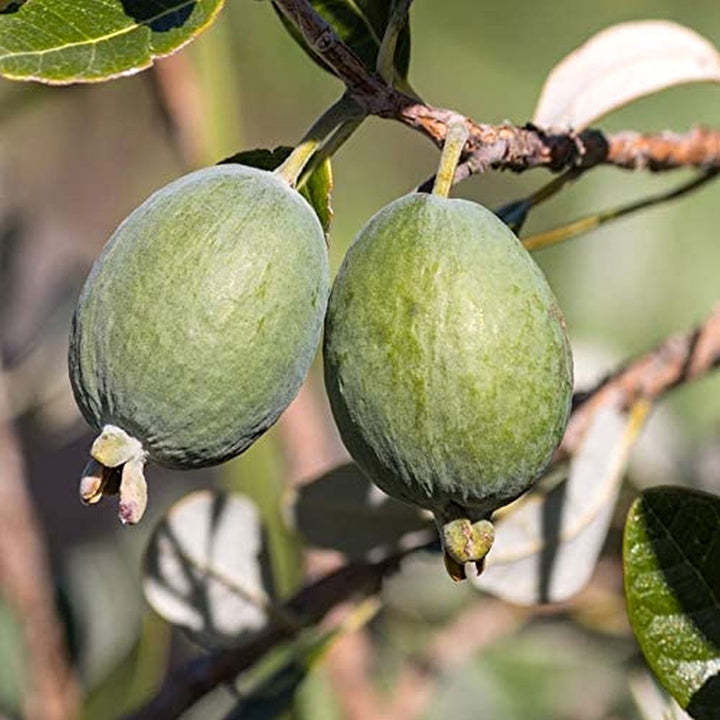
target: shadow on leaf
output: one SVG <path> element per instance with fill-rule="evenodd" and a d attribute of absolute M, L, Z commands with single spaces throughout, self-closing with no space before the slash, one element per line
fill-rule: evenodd
<path fill-rule="evenodd" d="M 720 675 L 717 671 L 720 660 L 720 498 L 702 491 L 680 487 L 656 487 L 645 491 L 631 509 L 626 530 L 625 563 L 630 619 L 649 663 L 682 706 L 687 698 L 687 712 L 698 720 L 720 719 Z"/>
<path fill-rule="evenodd" d="M 154 530 L 145 555 L 143 587 L 146 599 L 156 612 L 168 621 L 185 629 L 194 640 L 207 647 L 222 647 L 235 644 L 247 634 L 259 630 L 268 621 L 268 609 L 274 595 L 270 581 L 267 545 L 257 509 L 248 498 L 208 490 L 191 493 L 174 505 Z"/>
<path fill-rule="evenodd" d="M 296 527 L 311 546 L 337 550 L 352 559 L 364 559 L 374 552 L 380 554 L 399 547 L 407 535 L 415 532 L 433 530 L 432 521 L 418 508 L 400 502 L 386 495 L 367 479 L 353 462 L 335 468 L 300 490 L 293 509 Z"/>
<path fill-rule="evenodd" d="M 121 0 L 124 12 L 138 23 L 146 25 L 154 32 L 167 32 L 182 27 L 191 15 L 196 4 L 196 0 L 182 2 L 178 0 Z"/>
<path fill-rule="evenodd" d="M 700 689 L 694 693 L 691 700 L 686 709 L 687 713 L 697 720 L 716 720 L 720 715 L 720 672 L 707 679 Z"/>

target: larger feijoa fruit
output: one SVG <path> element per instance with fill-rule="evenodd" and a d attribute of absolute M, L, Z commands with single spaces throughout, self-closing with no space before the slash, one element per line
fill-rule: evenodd
<path fill-rule="evenodd" d="M 144 503 L 143 459 L 147 456 L 165 466 L 187 468 L 214 465 L 239 454 L 276 420 L 296 394 L 317 349 L 328 295 L 328 265 L 324 234 L 314 210 L 280 175 L 240 165 L 223 165 L 192 172 L 153 194 L 118 227 L 96 262 L 81 293 L 73 321 L 69 359 L 71 382 L 77 402 L 86 420 L 101 433 L 90 452 L 95 461 L 86 471 L 80 491 L 86 502 L 96 502 L 104 492 L 120 489 L 122 519 L 131 523 L 138 520 Z"/>
<path fill-rule="evenodd" d="M 545 277 L 515 236 L 492 212 L 470 201 L 413 193 L 388 205 L 372 218 L 353 243 L 334 282 L 326 318 L 324 352 L 326 386 L 341 436 L 354 459 L 386 493 L 433 511 L 440 529 L 450 575 L 462 578 L 464 562 L 481 563 L 493 539 L 489 515 L 527 490 L 547 465 L 562 436 L 569 413 L 572 387 L 572 360 L 563 318 Z"/>

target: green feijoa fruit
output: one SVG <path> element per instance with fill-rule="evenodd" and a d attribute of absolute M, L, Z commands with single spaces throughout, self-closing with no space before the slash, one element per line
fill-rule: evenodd
<path fill-rule="evenodd" d="M 69 363 L 74 396 L 86 420 L 101 433 L 90 452 L 93 458 L 81 481 L 81 495 L 87 503 L 97 502 L 104 493 L 120 491 L 120 516 L 125 522 L 136 522 L 144 510 L 145 490 L 141 467 L 146 456 L 169 467 L 190 468 L 218 464 L 242 452 L 279 417 L 298 391 L 319 343 L 329 284 L 324 232 L 312 207 L 277 174 L 239 165 L 223 165 L 197 171 L 176 180 L 152 195 L 118 227 L 94 265 L 78 301 L 71 332 Z"/>
<path fill-rule="evenodd" d="M 333 285 L 326 317 L 324 351 L 326 387 L 341 435 L 352 456 L 378 486 L 391 495 L 432 511 L 440 528 L 448 570 L 455 579 L 464 577 L 464 562 L 475 562 L 479 569 L 494 537 L 489 515 L 527 490 L 547 465 L 564 432 L 570 408 L 572 388 L 572 360 L 563 318 L 545 277 L 515 236 L 492 212 L 470 201 L 413 193 L 388 205 L 372 218 L 352 244 Z"/>

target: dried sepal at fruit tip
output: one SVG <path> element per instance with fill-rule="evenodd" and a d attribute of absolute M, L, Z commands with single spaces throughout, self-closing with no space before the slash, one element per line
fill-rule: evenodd
<path fill-rule="evenodd" d="M 100 434 L 94 441 L 90 451 L 91 456 L 104 466 L 112 468 L 120 466 L 132 459 L 143 455 L 142 444 L 119 427 L 109 424 L 104 426 Z"/>
<path fill-rule="evenodd" d="M 86 504 L 96 504 L 106 495 L 119 495 L 119 518 L 123 524 L 135 524 L 141 520 L 147 505 L 147 487 L 144 475 L 145 453 L 140 442 L 116 426 L 106 425 L 94 442 L 91 449 L 91 458 L 83 472 L 79 489 L 81 501 Z"/>
<path fill-rule="evenodd" d="M 89 505 L 95 504 L 101 500 L 104 495 L 108 495 L 117 494 L 119 490 L 121 472 L 120 468 L 110 468 L 103 465 L 92 457 L 85 467 L 83 471 L 79 487 L 79 492 L 82 503 Z"/>
<path fill-rule="evenodd" d="M 123 524 L 135 524 L 141 520 L 147 506 L 147 486 L 144 475 L 144 458 L 133 458 L 124 464 L 120 483 L 119 518 Z"/>
<path fill-rule="evenodd" d="M 458 581 L 466 578 L 464 566 L 468 563 L 475 563 L 478 575 L 482 572 L 486 555 L 490 550 L 494 541 L 494 526 L 487 518 L 474 522 L 467 517 L 451 519 L 444 522 L 436 516 L 436 521 L 440 534 L 443 550 L 445 566 L 451 578 Z"/>

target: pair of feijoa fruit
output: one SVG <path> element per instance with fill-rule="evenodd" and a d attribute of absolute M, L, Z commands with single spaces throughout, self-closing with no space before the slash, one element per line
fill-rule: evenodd
<path fill-rule="evenodd" d="M 92 504 L 108 493 L 120 493 L 120 519 L 133 524 L 143 515 L 147 499 L 143 467 L 148 458 L 168 467 L 189 468 L 218 464 L 242 452 L 280 416 L 297 392 L 313 358 L 325 319 L 324 355 L 326 388 L 343 441 L 360 467 L 387 493 L 432 511 L 439 526 L 449 574 L 460 579 L 465 562 L 481 563 L 492 542 L 491 512 L 523 493 L 542 472 L 562 436 L 569 410 L 572 382 L 571 357 L 562 316 L 545 278 L 511 231 L 491 212 L 473 202 L 417 193 L 400 198 L 377 213 L 355 239 L 337 276 L 328 302 L 329 275 L 324 233 L 312 207 L 279 174 L 238 165 L 222 165 L 191 173 L 152 195 L 118 227 L 92 269 L 77 305 L 70 344 L 70 374 L 75 397 L 85 418 L 99 432 L 81 483 L 81 499 Z"/>

